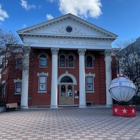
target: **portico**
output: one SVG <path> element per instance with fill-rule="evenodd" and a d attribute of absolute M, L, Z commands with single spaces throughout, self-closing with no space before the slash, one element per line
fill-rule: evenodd
<path fill-rule="evenodd" d="M 105 103 L 107 107 L 112 105 L 112 100 L 108 91 L 108 86 L 111 81 L 111 45 L 112 41 L 116 39 L 117 35 L 112 33 L 71 14 L 68 14 L 61 17 L 44 22 L 18 31 L 19 36 L 22 38 L 24 46 L 35 50 L 34 56 L 38 55 L 38 59 L 36 58 L 36 62 L 31 62 L 35 64 L 39 61 L 43 64 L 36 69 L 38 77 L 35 77 L 35 70 L 32 75 L 26 70 L 22 70 L 22 82 L 21 105 L 22 108 L 27 109 L 28 106 L 29 101 L 31 105 L 44 104 L 46 99 L 46 104 L 50 105 L 50 108 L 58 108 L 58 105 L 63 104 L 78 104 L 80 108 L 86 108 L 86 101 L 91 100 L 96 103 Z M 30 56 L 30 52 L 29 51 L 23 54 L 23 64 L 30 65 L 31 60 L 29 60 Z M 101 90 L 100 88 L 100 83 L 104 84 Z M 35 89 L 33 86 L 31 79 L 34 81 Z M 26 57 L 27 61 L 24 61 L 24 57 Z M 103 78 L 99 78 L 101 73 Z M 43 54 L 41 59 L 41 55 L 37 54 Z M 28 100 L 30 96 L 31 101 Z"/>

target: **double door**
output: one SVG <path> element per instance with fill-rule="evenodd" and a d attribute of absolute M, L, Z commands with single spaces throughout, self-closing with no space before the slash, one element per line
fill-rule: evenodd
<path fill-rule="evenodd" d="M 62 105 L 70 105 L 74 104 L 74 100 L 73 85 L 71 84 L 63 84 L 65 85 L 60 85 L 59 98 L 59 104 Z"/>

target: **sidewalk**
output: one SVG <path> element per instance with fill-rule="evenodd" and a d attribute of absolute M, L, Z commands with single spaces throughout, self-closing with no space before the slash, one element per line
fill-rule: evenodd
<path fill-rule="evenodd" d="M 0 140 L 140 140 L 140 111 L 137 111 L 137 116 L 132 118 L 117 117 L 112 115 L 112 110 L 109 108 L 88 108 L 84 109 L 74 108 L 61 108 L 57 109 L 32 109 L 17 111 L 12 111 L 0 113 Z"/>

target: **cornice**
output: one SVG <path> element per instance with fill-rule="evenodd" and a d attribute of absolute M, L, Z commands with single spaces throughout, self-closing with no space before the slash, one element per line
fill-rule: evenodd
<path fill-rule="evenodd" d="M 58 38 L 73 39 L 84 39 L 88 40 L 92 39 L 97 40 L 111 40 L 112 41 L 116 39 L 115 37 L 100 37 L 86 36 L 81 36 L 83 35 L 79 36 L 74 36 L 62 35 L 58 35 L 44 34 L 35 34 L 27 33 L 29 34 L 25 33 L 23 34 L 19 34 L 21 38 L 26 37 L 33 37 L 48 38 L 54 38 L 52 39 L 57 38 L 58 40 Z"/>

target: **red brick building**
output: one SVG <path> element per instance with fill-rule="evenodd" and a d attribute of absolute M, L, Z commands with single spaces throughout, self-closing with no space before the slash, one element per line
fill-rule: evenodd
<path fill-rule="evenodd" d="M 5 98 L 6 102 L 16 102 L 20 103 L 22 108 L 28 108 L 28 106 L 48 105 L 52 108 L 56 108 L 60 105 L 77 105 L 81 108 L 86 107 L 87 103 L 99 104 L 103 104 L 108 106 L 112 104 L 112 100 L 110 95 L 108 91 L 108 85 L 110 84 L 112 76 L 111 65 L 111 44 L 118 36 L 104 29 L 99 27 L 71 14 L 68 14 L 63 16 L 47 21 L 28 27 L 18 31 L 19 36 L 23 42 L 23 47 L 30 49 L 24 53 L 22 57 L 19 56 L 15 57 L 15 67 L 26 64 L 30 68 L 27 70 L 20 70 L 13 74 L 12 78 L 6 83 L 5 88 Z M 9 66 L 6 71 L 2 76 L 2 81 L 4 82 L 11 70 L 15 68 Z M 114 76 L 116 74 L 113 72 Z"/>

